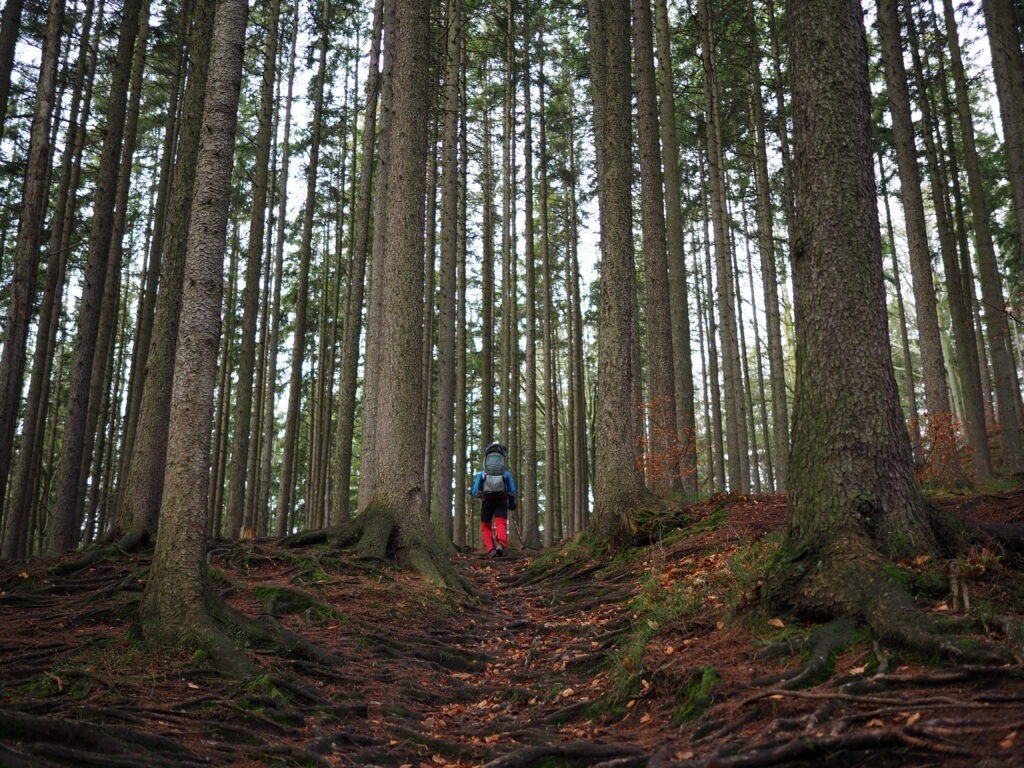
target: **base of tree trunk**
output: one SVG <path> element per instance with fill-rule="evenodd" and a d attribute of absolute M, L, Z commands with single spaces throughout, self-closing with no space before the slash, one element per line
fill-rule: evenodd
<path fill-rule="evenodd" d="M 398 514 L 384 504 L 373 504 L 354 519 L 330 528 L 293 534 L 278 541 L 284 546 L 297 547 L 325 544 L 341 548 L 353 547 L 363 559 L 395 563 L 401 568 L 417 573 L 432 584 L 466 594 L 475 594 L 475 588 L 458 573 L 451 564 L 445 545 L 427 524 Z"/>
<path fill-rule="evenodd" d="M 782 550 L 767 574 L 762 596 L 772 608 L 819 620 L 853 621 L 868 627 L 881 642 L 960 662 L 979 663 L 1004 663 L 1012 660 L 1002 650 L 978 646 L 973 642 L 962 641 L 951 628 L 919 608 L 910 589 L 897 578 L 895 565 L 866 533 L 851 526 L 837 534 L 832 540 L 812 548 Z M 961 526 L 953 533 L 948 516 L 933 514 L 930 520 L 939 540 L 953 551 L 963 551 L 973 541 L 971 532 Z"/>

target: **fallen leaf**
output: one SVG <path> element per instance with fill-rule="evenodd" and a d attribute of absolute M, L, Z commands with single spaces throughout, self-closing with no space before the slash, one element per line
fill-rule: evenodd
<path fill-rule="evenodd" d="M 862 665 L 849 670 L 849 674 L 854 675 L 858 675 L 862 674 L 867 670 L 866 666 Z"/>
<path fill-rule="evenodd" d="M 779 628 L 783 628 L 785 625 L 781 619 L 777 618 L 773 618 L 768 621 L 768 624 L 774 627 Z"/>
<path fill-rule="evenodd" d="M 645 713 L 640 719 L 640 723 L 643 724 L 647 723 L 651 721 L 652 717 L 649 713 Z"/>
<path fill-rule="evenodd" d="M 671 655 L 675 652 L 675 648 L 670 645 L 665 647 L 664 652 L 667 655 Z"/>
<path fill-rule="evenodd" d="M 877 718 L 873 718 L 866 723 L 867 727 L 884 727 L 885 723 L 881 720 Z"/>
<path fill-rule="evenodd" d="M 1007 749 L 1014 748 L 1018 731 L 1013 731 L 1004 739 L 999 743 L 1002 748 Z"/>
<path fill-rule="evenodd" d="M 192 682 L 188 682 L 187 685 L 188 688 L 196 690 L 200 689 L 199 685 Z"/>
<path fill-rule="evenodd" d="M 19 573 L 19 578 L 20 578 L 24 580 L 27 580 L 31 577 L 28 573 L 23 571 Z"/>
<path fill-rule="evenodd" d="M 906 720 L 906 725 L 911 726 L 915 724 L 920 720 L 921 716 L 919 712 L 915 712 Z"/>
<path fill-rule="evenodd" d="M 572 696 L 575 692 L 574 689 L 570 687 L 563 690 L 560 696 L 564 698 Z"/>

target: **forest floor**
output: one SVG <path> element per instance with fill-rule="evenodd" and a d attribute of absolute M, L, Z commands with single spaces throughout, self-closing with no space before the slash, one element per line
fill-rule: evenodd
<path fill-rule="evenodd" d="M 54 576 L 53 561 L 37 560 L 0 568 L 0 766 L 392 766 L 396 768 L 578 766 L 610 768 L 684 766 L 1024 766 L 1024 666 L 1019 662 L 999 667 L 953 666 L 877 644 L 861 630 L 814 675 L 786 683 L 811 655 L 802 648 L 813 627 L 761 610 L 756 599 L 759 572 L 776 547 L 786 516 L 782 496 L 726 497 L 642 521 L 658 540 L 612 563 L 582 562 L 560 548 L 540 554 L 514 549 L 499 560 L 462 552 L 454 564 L 480 591 L 473 599 L 432 589 L 408 574 L 324 546 L 286 550 L 271 541 L 212 543 L 209 558 L 215 582 L 231 605 L 263 620 L 288 627 L 344 659 L 336 669 L 288 658 L 273 649 L 250 649 L 266 676 L 244 684 L 215 673 L 203 658 L 154 652 L 139 641 L 132 620 L 148 566 L 147 555 L 124 556 L 66 576 Z M 1024 633 L 1024 573 L 980 548 L 949 564 L 920 561 L 895 566 L 934 617 L 970 618 L 977 642 L 1012 648 L 1004 633 Z M 1024 523 L 1024 490 L 940 500 L 958 513 L 993 522 Z M 954 594 L 947 574 L 962 574 Z"/>

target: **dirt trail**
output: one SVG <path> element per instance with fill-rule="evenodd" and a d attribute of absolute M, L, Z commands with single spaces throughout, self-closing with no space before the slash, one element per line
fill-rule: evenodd
<path fill-rule="evenodd" d="M 157 653 L 139 641 L 134 622 L 150 555 L 126 555 L 69 575 L 54 576 L 52 560 L 0 564 L 0 766 L 43 768 L 78 766 L 167 768 L 300 766 L 360 768 L 687 768 L 771 766 L 1006 768 L 1024 766 L 1024 666 L 934 668 L 933 662 L 859 640 L 828 658 L 830 667 L 798 690 L 786 690 L 775 681 L 804 667 L 800 641 L 810 629 L 793 620 L 741 608 L 785 515 L 782 497 L 751 497 L 689 510 L 687 527 L 611 566 L 547 557 L 547 572 L 531 578 L 532 556 L 515 550 L 493 561 L 475 553 L 458 555 L 454 563 L 480 593 L 472 599 L 435 589 L 386 563 L 361 561 L 352 551 L 325 546 L 288 549 L 273 541 L 211 543 L 209 562 L 223 598 L 245 614 L 292 631 L 343 661 L 326 665 L 266 646 L 248 651 L 267 676 L 250 682 L 226 678 L 193 653 Z M 993 562 L 991 573 L 971 582 L 972 601 L 981 606 L 978 641 L 1008 644 L 1007 634 L 1024 629 L 1024 574 Z M 1024 521 L 1024 492 L 950 501 L 993 523 Z M 921 605 L 938 615 L 957 613 L 941 581 Z M 989 605 L 1009 608 L 998 625 Z M 766 641 L 782 650 L 768 655 Z M 907 566 L 908 577 L 926 577 Z"/>
<path fill-rule="evenodd" d="M 424 703 L 411 709 L 373 698 L 367 723 L 389 736 L 388 745 L 396 756 L 405 753 L 401 766 L 422 764 L 464 766 L 485 764 L 495 767 L 533 764 L 545 755 L 583 760 L 620 757 L 643 752 L 637 745 L 619 746 L 583 715 L 599 696 L 606 681 L 601 669 L 610 645 L 626 625 L 625 602 L 628 594 L 618 586 L 587 577 L 557 588 L 545 580 L 522 584 L 522 575 L 531 560 L 512 551 L 508 557 L 493 560 L 474 555 L 459 558 L 459 567 L 485 596 L 437 628 L 437 635 L 465 658 L 478 660 L 471 670 L 434 669 L 425 687 L 422 668 L 406 667 L 411 695 L 405 701 L 421 699 Z M 341 756 L 342 765 L 360 765 L 370 754 Z"/>

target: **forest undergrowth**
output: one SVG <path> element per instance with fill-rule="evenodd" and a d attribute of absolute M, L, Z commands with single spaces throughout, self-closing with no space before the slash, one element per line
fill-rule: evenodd
<path fill-rule="evenodd" d="M 278 648 L 247 649 L 263 676 L 242 682 L 220 675 L 201 655 L 156 653 L 140 641 L 134 618 L 149 563 L 145 553 L 115 557 L 74 573 L 55 576 L 53 559 L 5 565 L 0 572 L 0 766 L 370 766 L 467 768 L 733 766 L 1021 766 L 1024 757 L 1024 572 L 997 552 L 979 548 L 945 564 L 923 558 L 891 566 L 926 609 L 964 642 L 1004 648 L 1017 663 L 955 666 L 879 644 L 862 629 L 839 622 L 824 628 L 764 612 L 757 599 L 760 578 L 775 549 L 786 516 L 783 497 L 730 495 L 641 521 L 653 542 L 611 562 L 585 559 L 571 546 L 536 554 L 513 548 L 506 558 L 489 560 L 474 552 L 457 555 L 456 568 L 484 595 L 468 599 L 452 591 L 440 591 L 393 567 L 325 546 L 285 548 L 270 540 L 211 543 L 209 558 L 215 585 L 230 605 L 263 622 L 280 624 L 344 660 L 339 668 L 290 657 Z M 943 506 L 989 523 L 1024 524 L 1024 490 L 943 498 Z"/>

